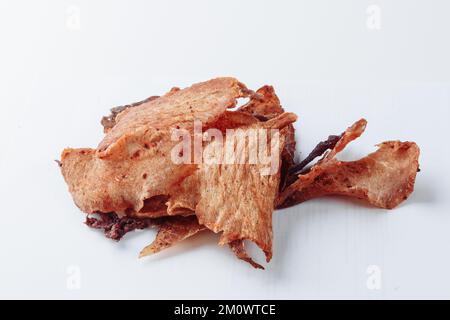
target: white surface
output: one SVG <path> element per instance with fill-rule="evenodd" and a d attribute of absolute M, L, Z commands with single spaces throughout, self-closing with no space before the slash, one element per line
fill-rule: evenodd
<path fill-rule="evenodd" d="M 450 258 L 447 250 L 450 241 L 448 141 L 450 106 L 449 20 L 450 5 L 449 1 L 220 1 L 3 1 L 0 5 L 0 100 L 1 104 L 0 155 L 1 230 L 0 235 L 0 298 L 420 298 L 450 298 Z M 63 147 L 94 147 L 102 136 L 99 120 L 110 107 L 140 100 L 150 95 L 163 93 L 173 85 L 184 86 L 221 75 L 234 75 L 252 88 L 273 83 L 286 109 L 300 115 L 297 125 L 300 151 L 304 155 L 323 137 L 340 132 L 363 115 L 369 122 L 366 134 L 345 151 L 344 158 L 357 158 L 372 150 L 372 145 L 387 139 L 415 140 L 421 147 L 421 169 L 414 193 L 407 202 L 390 212 L 335 198 L 315 200 L 274 214 L 274 258 L 265 271 L 258 271 L 239 261 L 225 248 L 216 247 L 216 236 L 203 235 L 149 259 L 137 260 L 137 254 L 154 236 L 153 230 L 132 234 L 117 244 L 83 225 L 83 216 L 74 205 L 55 163 Z M 381 10 L 381 29 L 377 31 L 366 28 L 367 6 L 377 4 Z M 382 285 L 381 290 L 369 290 L 367 268 L 372 265 L 380 266 Z M 81 288 L 70 291 L 66 285 L 71 265 L 81 271 Z M 66 21 L 77 9 L 80 13 L 80 30 Z"/>

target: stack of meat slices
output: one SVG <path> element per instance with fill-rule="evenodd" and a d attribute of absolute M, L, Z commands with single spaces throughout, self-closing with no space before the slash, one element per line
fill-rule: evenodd
<path fill-rule="evenodd" d="M 254 92 L 234 78 L 218 78 L 183 89 L 174 88 L 162 97 L 153 96 L 141 102 L 112 109 L 111 115 L 102 119 L 105 135 L 96 149 L 64 149 L 60 163 L 62 173 L 77 206 L 87 214 L 86 225 L 103 230 L 108 237 L 118 241 L 129 231 L 154 227 L 159 228 L 155 241 L 141 251 L 140 256 L 147 256 L 169 247 L 204 230 L 221 234 L 219 244 L 228 245 L 238 258 L 246 261 L 256 268 L 264 268 L 248 255 L 244 246 L 245 239 L 254 242 L 264 253 L 268 263 L 272 256 L 272 214 L 274 209 L 291 206 L 319 196 L 334 194 L 356 197 L 382 208 L 393 208 L 408 197 L 413 190 L 418 165 L 419 149 L 415 143 L 394 141 L 381 143 L 377 151 L 357 161 L 345 162 L 337 160 L 336 156 L 348 143 L 361 135 L 367 125 L 364 119 L 357 122 L 340 135 L 330 137 L 321 143 L 299 164 L 294 163 L 295 139 L 293 123 L 297 120 L 295 114 L 284 112 L 272 87 L 265 86 Z M 244 134 L 265 131 L 277 132 L 276 139 L 270 135 L 264 142 L 274 161 L 269 164 L 248 161 L 252 153 L 258 153 L 258 147 L 247 140 L 242 144 L 232 144 L 235 154 L 242 156 L 243 162 L 235 163 L 224 161 L 204 161 L 220 154 L 219 160 L 223 160 L 229 128 Z M 174 138 L 174 132 L 183 132 L 189 142 L 196 140 L 196 122 L 201 124 L 202 149 L 194 147 L 186 154 L 185 149 L 179 149 L 180 141 Z M 206 138 L 210 128 L 223 133 L 224 142 L 214 140 Z M 239 98 L 250 99 L 245 105 L 233 111 Z M 197 157 L 202 161 L 193 161 Z M 315 164 L 310 164 L 319 157 Z"/>

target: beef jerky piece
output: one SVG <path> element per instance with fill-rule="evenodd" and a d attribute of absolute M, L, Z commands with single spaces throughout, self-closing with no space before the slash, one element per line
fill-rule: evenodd
<path fill-rule="evenodd" d="M 274 201 L 277 194 L 280 176 L 279 168 L 280 164 L 280 154 L 274 155 L 277 162 L 273 174 L 263 175 L 261 169 L 268 169 L 266 164 L 249 164 L 249 155 L 257 152 L 256 145 L 250 144 L 247 138 L 243 144 L 234 144 L 235 155 L 245 155 L 241 164 L 235 163 L 227 164 L 224 158 L 227 140 L 234 138 L 227 135 L 226 139 L 223 144 L 216 141 L 211 142 L 204 150 L 204 157 L 210 158 L 211 154 L 220 156 L 216 163 L 209 163 L 203 162 L 195 173 L 184 180 L 180 189 L 173 193 L 168 203 L 168 211 L 190 209 L 197 215 L 199 222 L 215 232 L 222 232 L 220 244 L 226 244 L 236 240 L 247 239 L 255 242 L 266 254 L 267 261 L 271 258 L 271 248 L 272 234 L 271 223 Z M 244 137 L 253 130 L 265 128 L 284 128 L 296 119 L 295 115 L 286 113 L 266 122 L 259 122 L 239 129 Z M 272 147 L 273 152 L 281 152 L 284 142 L 284 136 L 280 135 L 278 149 Z M 271 144 L 271 140 L 266 143 Z"/>
<path fill-rule="evenodd" d="M 196 234 L 201 231 L 205 230 L 206 228 L 198 223 L 196 216 L 190 216 L 188 217 L 167 217 L 161 225 L 155 240 L 148 246 L 143 249 L 140 253 L 139 257 L 147 256 L 158 252 L 164 249 L 171 247 L 179 242 Z"/>
<path fill-rule="evenodd" d="M 289 169 L 289 175 L 296 175 L 300 174 L 303 169 L 316 158 L 321 156 L 327 151 L 334 148 L 335 146 L 342 136 L 343 135 L 330 135 L 325 141 L 321 141 L 310 153 L 307 157 L 298 164 L 294 166 Z"/>
<path fill-rule="evenodd" d="M 271 86 L 265 85 L 259 89 L 253 94 L 250 97 L 249 102 L 242 106 L 237 110 L 248 113 L 262 121 L 266 121 L 275 117 L 279 115 L 284 112 L 283 108 L 281 107 L 279 99 L 275 93 L 274 88 Z"/>
<path fill-rule="evenodd" d="M 240 127 L 245 127 L 259 122 L 259 120 L 250 114 L 245 112 L 237 111 L 225 111 L 216 121 L 211 123 L 209 126 L 204 128 L 205 131 L 211 128 L 220 130 L 224 135 L 227 129 L 236 129 Z"/>
<path fill-rule="evenodd" d="M 238 109 L 238 111 L 247 113 L 252 115 L 261 121 L 266 121 L 282 114 L 284 111 L 276 94 L 273 87 L 266 85 L 257 90 L 255 93 L 250 96 L 250 101 Z M 295 151 L 295 129 L 291 123 L 285 130 L 285 147 L 283 151 L 283 162 L 290 166 L 295 162 L 293 162 Z"/>
<path fill-rule="evenodd" d="M 128 217 L 120 217 L 115 213 L 98 213 L 96 217 L 86 217 L 86 225 L 92 228 L 99 229 L 103 230 L 106 237 L 110 238 L 114 240 L 118 241 L 127 233 L 133 231 L 137 229 L 145 229 L 151 227 L 156 226 L 160 224 L 161 220 L 153 219 L 132 218 Z"/>
<path fill-rule="evenodd" d="M 171 247 L 186 239 L 191 237 L 198 233 L 207 229 L 206 227 L 199 224 L 196 216 L 184 217 L 174 216 L 176 217 L 168 217 L 163 220 L 159 227 L 160 228 L 154 241 L 148 246 L 141 251 L 139 257 L 142 257 L 154 254 Z M 246 253 L 243 240 L 237 240 L 229 243 L 229 246 L 238 258 L 251 264 L 255 268 L 260 269 L 264 269 L 264 267 L 257 263 Z M 154 219 L 150 220 L 154 222 Z"/>
<path fill-rule="evenodd" d="M 204 156 L 208 157 L 212 155 L 221 157 L 217 163 L 209 164 L 203 163 L 197 172 L 199 187 L 199 200 L 195 210 L 199 223 L 204 225 L 216 233 L 222 232 L 220 244 L 227 244 L 236 240 L 247 239 L 253 241 L 265 252 L 267 261 L 271 260 L 272 252 L 272 213 L 275 199 L 278 192 L 280 177 L 280 154 L 284 144 L 284 137 L 280 134 L 278 141 L 274 138 L 267 142 L 272 147 L 270 152 L 280 152 L 275 157 L 277 164 L 272 163 L 268 166 L 277 166 L 271 174 L 264 175 L 263 170 L 268 169 L 266 164 L 250 164 L 249 155 L 257 152 L 257 144 L 249 144 L 249 139 L 245 139 L 245 143 L 235 144 L 235 154 L 246 156 L 242 164 L 227 164 L 224 156 L 227 143 L 221 146 L 215 140 L 204 151 Z M 244 135 L 248 133 L 250 129 L 269 128 L 276 128 L 281 129 L 296 120 L 296 115 L 285 113 L 275 118 L 246 128 L 242 128 Z M 228 135 L 225 139 L 231 139 Z"/>
<path fill-rule="evenodd" d="M 416 174 L 419 166 L 418 159 L 420 151 L 416 144 L 412 142 L 389 141 L 380 144 L 377 151 L 359 160 L 346 162 L 337 160 L 334 156 L 345 147 L 347 143 L 360 135 L 365 126 L 365 121 L 361 120 L 346 131 L 333 149 L 308 172 L 302 175 L 279 196 L 278 207 L 286 207 L 317 197 L 325 195 L 344 195 L 358 198 L 378 207 L 392 209 L 406 199 L 413 191 Z"/>
<path fill-rule="evenodd" d="M 377 207 L 391 209 L 403 202 L 413 192 L 415 179 L 418 168 L 419 149 L 414 142 L 387 141 L 380 144 L 378 150 L 359 160 L 346 162 L 340 161 L 333 161 L 322 166 L 314 179 L 307 184 L 299 185 L 299 190 L 288 197 L 282 206 L 287 207 L 314 198 L 327 195 L 343 195 L 361 199 Z"/>
<path fill-rule="evenodd" d="M 249 103 L 239 109 L 239 111 L 227 112 L 215 123 L 212 126 L 225 132 L 225 129 L 234 128 L 242 126 L 248 126 L 257 122 L 254 117 L 243 117 L 241 113 L 254 114 L 258 115 L 258 119 L 264 122 L 284 112 L 283 111 L 275 94 L 272 87 L 267 86 L 258 90 L 256 95 L 252 95 Z M 187 210 L 194 211 L 196 206 L 200 199 L 200 195 L 198 190 L 199 176 L 195 174 L 186 178 L 173 193 L 168 202 L 168 212 L 173 215 Z M 295 149 L 295 134 L 293 125 L 291 123 L 280 131 L 285 143 L 282 154 L 281 179 L 283 179 L 287 173 L 287 169 L 292 166 Z M 240 241 L 236 241 L 232 248 L 234 253 L 240 255 L 237 257 L 248 262 L 247 256 L 244 246 L 236 246 Z"/>
<path fill-rule="evenodd" d="M 294 164 L 295 149 L 296 145 L 295 136 L 295 131 L 294 126 L 291 124 L 281 130 L 281 134 L 284 136 L 285 144 L 281 156 L 282 162 L 280 170 L 280 184 L 279 189 L 280 191 L 284 189 L 289 175 L 289 170 Z"/>
<path fill-rule="evenodd" d="M 327 151 L 334 148 L 336 144 L 342 136 L 330 135 L 327 140 L 320 142 L 310 153 L 306 158 L 302 160 L 299 164 L 288 167 L 285 176 L 286 176 L 284 185 L 280 189 L 281 191 L 291 184 L 297 180 L 298 174 L 304 173 L 307 169 L 304 168 L 316 158 L 321 156 Z"/>
<path fill-rule="evenodd" d="M 177 142 L 171 140 L 171 130 L 160 130 L 149 128 L 140 130 L 133 136 L 128 136 L 127 140 L 122 140 L 123 144 L 115 144 L 113 151 L 116 157 L 108 160 L 97 158 L 94 149 L 65 149 L 61 158 L 61 170 L 76 204 L 83 211 L 87 213 L 104 212 L 117 212 L 122 213 L 130 211 L 139 212 L 144 209 L 141 216 L 155 217 L 154 212 L 148 212 L 148 216 L 144 207 L 145 201 L 154 197 L 168 195 L 173 187 L 196 170 L 196 164 L 175 164 L 171 158 L 171 152 Z"/>
<path fill-rule="evenodd" d="M 239 111 L 248 113 L 259 119 L 261 121 L 266 121 L 275 117 L 283 113 L 284 111 L 277 96 L 273 87 L 266 85 L 257 90 L 255 93 L 250 96 L 250 101 L 238 109 Z M 280 188 L 284 187 L 289 168 L 294 165 L 295 147 L 296 144 L 295 139 L 295 130 L 292 124 L 291 124 L 281 131 L 285 138 L 285 145 L 282 154 L 281 179 Z"/>
<path fill-rule="evenodd" d="M 106 135 L 98 147 L 97 154 L 100 158 L 109 158 L 114 152 L 110 149 L 116 144 L 123 144 L 129 135 L 135 135 L 135 132 L 143 128 L 150 128 L 161 129 L 176 126 L 182 128 L 192 128 L 194 120 L 199 120 L 203 125 L 207 125 L 218 119 L 227 109 L 235 106 L 238 98 L 247 96 L 250 92 L 245 86 L 233 78 L 218 78 L 201 83 L 196 84 L 188 88 L 171 93 L 133 108 L 128 108 L 121 112 L 115 119 L 115 125 Z"/>
<path fill-rule="evenodd" d="M 360 119 L 347 129 L 341 136 L 339 140 L 335 143 L 333 148 L 320 159 L 315 166 L 313 166 L 308 174 L 298 175 L 298 179 L 294 182 L 288 185 L 279 195 L 277 201 L 277 207 L 282 207 L 282 205 L 286 200 L 290 196 L 295 192 L 300 190 L 302 185 L 306 185 L 312 181 L 315 177 L 317 173 L 317 169 L 321 163 L 325 163 L 333 159 L 337 153 L 341 151 L 346 145 L 360 136 L 364 131 L 368 122 L 364 119 Z M 287 178 L 290 180 L 292 178 Z"/>
<path fill-rule="evenodd" d="M 101 119 L 101 123 L 104 129 L 104 132 L 107 133 L 116 123 L 116 118 L 118 114 L 126 109 L 136 107 L 159 98 L 159 96 L 150 96 L 150 97 L 144 100 L 134 103 L 122 106 L 115 107 L 109 110 L 111 111 L 110 115 L 106 116 L 105 116 Z"/>
<path fill-rule="evenodd" d="M 200 199 L 199 189 L 199 175 L 195 174 L 192 174 L 185 179 L 173 189 L 167 202 L 167 211 L 169 215 L 176 215 L 182 212 L 194 212 L 197 205 Z M 260 121 L 248 113 L 236 111 L 226 111 L 218 120 L 211 125 L 212 128 L 220 130 L 224 136 L 226 133 L 226 129 L 237 129 L 241 127 L 247 127 L 257 123 Z M 207 141 L 204 141 L 204 148 L 208 145 Z M 208 132 L 204 132 L 205 135 Z"/>

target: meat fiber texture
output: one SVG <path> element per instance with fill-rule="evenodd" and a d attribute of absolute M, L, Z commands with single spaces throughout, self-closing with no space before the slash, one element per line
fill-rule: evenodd
<path fill-rule="evenodd" d="M 406 199 L 413 190 L 418 164 L 419 149 L 414 143 L 394 141 L 381 143 L 378 151 L 358 161 L 344 162 L 336 160 L 336 156 L 348 143 L 361 135 L 367 123 L 363 118 L 339 136 L 331 136 L 326 142 L 320 143 L 310 155 L 297 165 L 294 160 L 296 142 L 293 124 L 297 117 L 284 111 L 272 86 L 264 86 L 254 92 L 234 78 L 217 78 L 182 89 L 174 88 L 162 96 L 152 96 L 140 102 L 111 109 L 111 115 L 102 119 L 105 136 L 96 149 L 64 149 L 60 163 L 61 171 L 77 206 L 88 215 L 85 223 L 91 227 L 104 230 L 106 236 L 118 241 L 129 231 L 154 227 L 159 228 L 156 239 L 139 253 L 141 257 L 156 253 L 203 231 L 220 233 L 219 245 L 228 245 L 238 258 L 249 263 L 256 268 L 264 269 L 248 255 L 245 249 L 245 240 L 254 242 L 265 254 L 267 262 L 272 258 L 272 214 L 275 206 L 286 207 L 320 196 L 335 194 L 360 198 L 376 206 L 391 209 Z M 184 130 L 192 141 L 196 139 L 195 121 L 200 121 L 205 142 L 200 154 L 201 162 L 173 161 L 174 151 L 181 157 L 195 158 L 195 150 L 183 155 L 173 134 L 175 130 Z M 247 138 L 242 145 L 233 140 L 235 136 L 226 134 L 232 128 L 246 138 L 254 134 L 261 139 L 266 132 L 275 132 L 265 137 L 263 145 L 271 152 L 272 160 L 269 164 L 249 161 L 253 154 L 257 154 L 260 147 Z M 241 163 L 226 162 L 230 145 L 234 155 L 240 156 Z M 210 128 L 226 135 L 223 141 L 208 137 Z M 236 110 L 229 110 L 235 107 L 239 98 L 249 98 L 248 102 Z M 304 169 L 315 157 L 324 155 L 314 166 Z"/>

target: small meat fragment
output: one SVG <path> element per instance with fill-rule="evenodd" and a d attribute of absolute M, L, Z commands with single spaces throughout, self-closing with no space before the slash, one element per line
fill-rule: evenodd
<path fill-rule="evenodd" d="M 242 106 L 237 110 L 248 113 L 262 121 L 266 121 L 275 117 L 279 115 L 284 112 L 283 108 L 281 106 L 280 101 L 275 92 L 272 86 L 265 85 L 259 89 L 254 93 L 250 97 L 249 102 Z"/>
<path fill-rule="evenodd" d="M 229 243 L 229 246 L 238 258 L 251 264 L 254 268 L 259 269 L 263 269 L 264 271 L 264 267 L 254 261 L 247 253 L 245 249 L 245 245 L 243 240 L 236 240 Z"/>
<path fill-rule="evenodd" d="M 91 217 L 87 216 L 85 222 L 89 227 L 103 230 L 106 237 L 110 238 L 114 240 L 118 241 L 127 233 L 133 231 L 137 229 L 144 229 L 155 226 L 159 225 L 161 220 L 153 219 L 132 218 L 128 217 L 120 217 L 115 213 L 98 213 L 95 217 Z"/>
<path fill-rule="evenodd" d="M 160 227 L 155 240 L 148 246 L 143 249 L 140 253 L 139 257 L 147 256 L 158 252 L 162 250 L 170 247 L 196 234 L 201 231 L 205 230 L 206 228 L 198 223 L 196 216 L 190 216 L 188 217 L 167 217 Z"/>
<path fill-rule="evenodd" d="M 417 145 L 412 142 L 389 141 L 381 143 L 377 151 L 357 161 L 340 161 L 335 158 L 336 154 L 342 150 L 348 142 L 360 136 L 365 126 L 365 121 L 361 120 L 346 131 L 333 149 L 308 172 L 298 176 L 298 180 L 284 190 L 278 200 L 278 207 L 288 207 L 316 197 L 327 195 L 343 195 L 358 198 L 378 207 L 390 209 L 395 207 L 407 198 L 413 191 L 416 174 L 419 166 L 418 159 L 420 151 Z"/>

